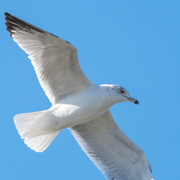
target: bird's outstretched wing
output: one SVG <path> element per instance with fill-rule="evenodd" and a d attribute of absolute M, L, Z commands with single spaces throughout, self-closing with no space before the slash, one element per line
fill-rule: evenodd
<path fill-rule="evenodd" d="M 10 35 L 19 46 L 28 54 L 36 73 L 40 83 L 47 96 L 52 103 L 53 104 L 57 103 L 61 98 L 69 94 L 71 94 L 82 89 L 86 88 L 92 84 L 83 73 L 79 65 L 77 53 L 76 49 L 73 45 L 68 42 L 61 39 L 56 36 L 34 26 L 8 13 L 5 13 L 5 17 L 7 29 L 10 33 Z"/>
<path fill-rule="evenodd" d="M 88 156 L 104 175 L 108 180 L 154 180 L 151 172 L 151 168 L 147 159 L 143 151 L 126 136 L 119 128 L 115 122 L 109 110 L 98 118 L 90 122 L 70 128 L 73 135 L 83 150 Z"/>

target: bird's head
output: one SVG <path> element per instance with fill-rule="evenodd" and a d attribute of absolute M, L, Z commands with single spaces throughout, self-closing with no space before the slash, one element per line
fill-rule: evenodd
<path fill-rule="evenodd" d="M 111 101 L 112 100 L 114 105 L 114 103 L 116 103 L 120 102 L 129 101 L 135 104 L 139 105 L 139 102 L 135 99 L 131 97 L 128 91 L 124 88 L 120 86 L 116 85 L 115 85 L 104 84 L 100 86 L 107 92 L 107 93 Z"/>

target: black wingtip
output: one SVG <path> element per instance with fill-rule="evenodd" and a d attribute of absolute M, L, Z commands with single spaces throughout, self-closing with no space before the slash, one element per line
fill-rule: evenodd
<path fill-rule="evenodd" d="M 5 16 L 9 16 L 10 14 L 6 12 L 4 14 Z"/>
<path fill-rule="evenodd" d="M 4 13 L 6 22 L 7 29 L 6 27 L 7 30 L 10 34 L 11 37 L 16 31 L 16 30 L 20 30 L 25 31 L 31 33 L 32 33 L 32 29 L 34 31 L 36 31 L 40 33 L 48 33 L 45 31 L 22 20 L 6 12 Z M 57 37 L 56 35 L 49 33 L 54 36 Z"/>
<path fill-rule="evenodd" d="M 6 12 L 4 13 L 5 17 L 5 21 L 8 17 L 8 19 L 12 19 L 13 16 L 9 13 Z"/>
<path fill-rule="evenodd" d="M 6 12 L 4 13 L 6 22 L 5 24 L 7 28 L 6 29 L 10 34 L 10 36 L 12 36 L 12 32 L 13 28 L 9 25 L 11 24 L 7 22 L 10 21 L 12 15 Z"/>
<path fill-rule="evenodd" d="M 14 33 L 13 30 L 15 31 L 15 29 L 19 27 L 20 30 L 20 27 L 17 22 L 18 20 L 19 19 L 14 16 L 6 12 L 4 13 L 6 22 L 5 24 L 7 28 L 6 29 L 10 34 L 11 38 Z"/>
<path fill-rule="evenodd" d="M 7 31 L 9 31 L 11 37 L 15 32 L 15 31 L 19 29 L 20 30 L 26 31 L 27 32 L 31 32 L 31 30 L 33 30 L 41 33 L 45 33 L 45 31 L 28 23 L 10 14 L 6 12 L 4 13 L 6 22 L 7 29 L 6 27 Z"/>

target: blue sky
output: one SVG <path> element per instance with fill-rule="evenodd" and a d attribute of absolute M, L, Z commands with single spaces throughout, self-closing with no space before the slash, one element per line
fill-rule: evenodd
<path fill-rule="evenodd" d="M 102 0 L 97 0 L 85 1 L 81 0 L 47 1 L 33 0 L 29 1 L 17 0 L 1 0 L 0 5 L 1 9 L 0 12 L 0 35 L 1 39 L 0 46 L 1 51 L 0 55 L 1 115 L 0 138 L 1 136 L 0 161 L 0 179 L 13 180 L 11 179 L 24 180 L 48 180 L 52 179 L 71 180 L 75 179 L 82 180 L 93 180 L 91 179 L 103 180 L 104 178 L 100 172 L 86 156 L 67 129 L 63 130 L 57 138 L 45 152 L 41 153 L 36 153 L 28 148 L 20 138 L 15 128 L 13 121 L 13 115 L 20 113 L 37 111 L 48 109 L 51 105 L 40 86 L 30 61 L 25 54 L 10 37 L 5 29 L 5 22 L 3 13 L 6 11 L 28 22 L 52 33 L 72 43 L 78 50 L 80 64 L 84 72 L 93 83 L 98 84 L 108 83 L 121 85 L 128 89 L 131 95 L 139 100 L 141 106 L 137 106 L 127 102 L 114 105 L 111 109 L 113 115 L 117 123 L 124 133 L 143 149 L 152 167 L 154 177 L 158 180 L 179 180 L 180 160 L 180 93 L 180 21 L 180 1 L 176 0 L 166 1 L 168 0 L 139 0 L 135 1 L 131 0 L 127 1 L 116 0 L 112 1 Z"/>

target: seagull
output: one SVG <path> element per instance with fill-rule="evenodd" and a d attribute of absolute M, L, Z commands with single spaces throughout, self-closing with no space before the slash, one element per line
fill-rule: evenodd
<path fill-rule="evenodd" d="M 68 128 L 82 149 L 102 173 L 107 180 L 154 180 L 150 165 L 143 151 L 124 134 L 117 125 L 113 118 L 109 109 L 114 104 L 126 101 L 132 102 L 135 104 L 140 104 L 137 100 L 131 97 L 128 91 L 124 88 L 118 85 L 104 84 L 99 86 L 94 84 L 85 76 L 80 67 L 76 48 L 70 43 L 56 36 L 30 24 L 6 12 L 5 17 L 7 29 L 15 42 L 28 54 L 42 88 L 52 104 L 51 108 L 42 111 L 15 115 L 14 121 L 17 131 L 28 147 L 37 152 L 43 152 L 64 128 Z"/>

